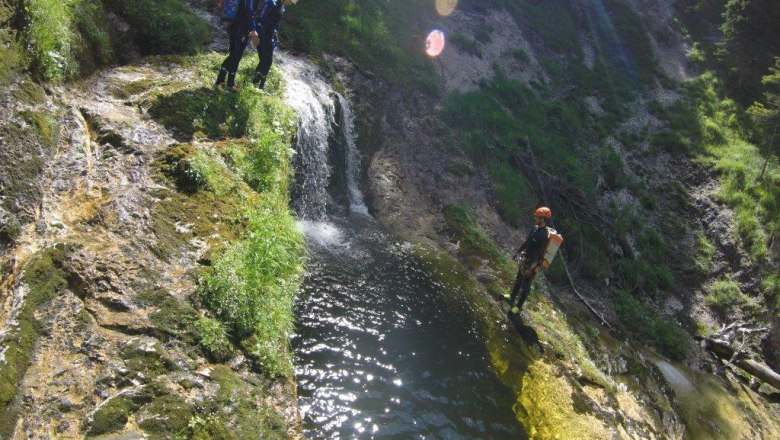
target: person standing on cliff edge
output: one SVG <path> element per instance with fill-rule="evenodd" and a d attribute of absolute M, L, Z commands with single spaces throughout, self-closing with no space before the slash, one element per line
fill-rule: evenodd
<path fill-rule="evenodd" d="M 236 73 L 246 47 L 250 40 L 255 47 L 259 44 L 259 37 L 256 28 L 256 23 L 253 17 L 256 7 L 256 1 L 262 0 L 239 0 L 238 8 L 235 16 L 230 23 L 228 27 L 228 32 L 230 40 L 229 47 L 229 55 L 223 62 L 219 71 L 218 76 L 214 84 L 214 89 L 218 91 L 227 78 L 227 88 L 233 91 L 237 90 L 235 82 Z"/>
<path fill-rule="evenodd" d="M 256 27 L 259 32 L 259 44 L 256 44 L 259 60 L 252 82 L 261 90 L 263 90 L 273 61 L 273 53 L 278 41 L 278 32 L 283 15 L 286 11 L 286 7 L 297 2 L 297 0 L 265 0 L 264 6 L 257 20 Z"/>
<path fill-rule="evenodd" d="M 509 314 L 518 314 L 522 308 L 529 295 L 532 283 L 537 273 L 542 270 L 545 251 L 549 240 L 549 235 L 548 224 L 552 216 L 551 210 L 547 207 L 543 206 L 535 210 L 534 217 L 534 228 L 529 234 L 526 240 L 520 247 L 515 255 L 514 259 L 519 261 L 519 268 L 513 288 L 510 295 L 505 297 L 508 301 L 510 305 Z M 519 301 L 517 301 L 518 294 L 522 292 Z"/>

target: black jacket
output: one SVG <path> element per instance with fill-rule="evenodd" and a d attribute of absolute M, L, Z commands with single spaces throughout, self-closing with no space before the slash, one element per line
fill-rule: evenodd
<path fill-rule="evenodd" d="M 525 260 L 528 265 L 536 264 L 541 262 L 548 240 L 548 228 L 535 226 L 533 230 L 529 234 L 525 242 L 518 248 L 518 253 L 524 251 L 525 251 L 526 256 Z"/>

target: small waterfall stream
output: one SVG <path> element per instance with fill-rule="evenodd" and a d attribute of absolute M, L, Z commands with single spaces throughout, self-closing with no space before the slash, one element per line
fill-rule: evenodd
<path fill-rule="evenodd" d="M 415 256 L 411 244 L 396 241 L 369 215 L 358 185 L 360 157 L 355 145 L 354 118 L 347 99 L 331 90 L 313 66 L 285 55 L 279 63 L 288 81 L 286 101 L 298 111 L 300 127 L 296 159 L 297 182 L 293 205 L 301 219 L 300 225 L 306 236 L 309 252 L 308 273 L 300 291 L 296 309 L 299 325 L 293 340 L 299 396 L 306 435 L 311 438 L 527 438 L 513 412 L 514 394 L 497 378 L 469 307 L 462 307 L 461 292 L 435 280 Z"/>

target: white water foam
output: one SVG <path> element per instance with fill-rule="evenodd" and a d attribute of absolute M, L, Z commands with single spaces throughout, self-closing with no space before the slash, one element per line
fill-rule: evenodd
<path fill-rule="evenodd" d="M 338 247 L 346 247 L 349 245 L 345 240 L 345 235 L 343 231 L 331 223 L 322 221 L 312 221 L 304 220 L 298 222 L 298 226 L 303 234 L 311 241 L 322 247 L 327 247 L 331 248 Z"/>

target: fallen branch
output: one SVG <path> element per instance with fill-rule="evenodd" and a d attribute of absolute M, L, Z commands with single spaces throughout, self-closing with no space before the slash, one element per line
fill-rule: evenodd
<path fill-rule="evenodd" d="M 751 359 L 746 352 L 736 350 L 725 340 L 721 339 L 701 338 L 705 343 L 705 349 L 706 349 L 735 366 L 779 390 L 780 390 L 780 374 L 779 374 L 766 365 Z"/>
<path fill-rule="evenodd" d="M 605 326 L 612 330 L 615 328 L 606 320 L 606 318 L 597 311 L 578 290 L 568 269 L 567 263 L 562 254 L 560 258 L 562 262 L 568 278 L 570 284 L 575 294 L 586 306 L 601 322 L 601 325 Z"/>

